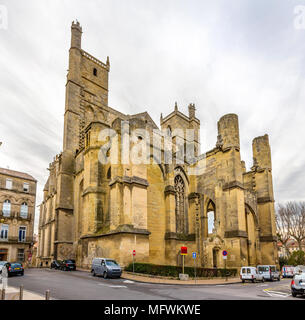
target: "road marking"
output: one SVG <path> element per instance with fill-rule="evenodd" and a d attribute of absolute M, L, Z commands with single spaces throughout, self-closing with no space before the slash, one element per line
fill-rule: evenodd
<path fill-rule="evenodd" d="M 270 296 L 276 297 L 280 297 L 285 298 L 291 295 L 290 293 L 278 292 L 280 291 L 275 291 L 268 289 L 266 289 L 262 290 Z"/>
<path fill-rule="evenodd" d="M 98 285 L 107 287 L 112 288 L 127 288 L 127 286 L 115 285 L 110 285 L 99 283 Z"/>
<path fill-rule="evenodd" d="M 126 280 L 122 282 L 126 283 L 134 283 L 134 281 L 128 280 Z"/>

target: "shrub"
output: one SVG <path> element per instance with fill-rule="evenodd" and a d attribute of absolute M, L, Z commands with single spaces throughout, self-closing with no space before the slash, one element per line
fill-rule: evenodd
<path fill-rule="evenodd" d="M 146 263 L 140 263 L 136 262 L 134 265 L 134 269 L 135 273 L 139 273 L 160 276 L 175 277 L 179 277 L 179 273 L 182 273 L 182 267 L 178 266 L 158 265 Z M 225 277 L 227 272 L 227 276 L 237 276 L 237 269 L 224 269 L 202 268 L 196 268 L 196 277 Z M 185 267 L 183 271 L 191 277 L 195 276 L 193 267 Z M 133 265 L 131 262 L 126 268 L 125 266 L 125 271 L 133 272 Z"/>
<path fill-rule="evenodd" d="M 288 264 L 291 265 L 295 266 L 300 265 L 304 265 L 305 263 L 305 252 L 303 251 L 297 250 L 299 251 L 294 251 L 290 256 L 288 260 Z"/>

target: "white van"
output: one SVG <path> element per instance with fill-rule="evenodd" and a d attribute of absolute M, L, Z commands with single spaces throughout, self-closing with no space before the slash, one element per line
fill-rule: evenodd
<path fill-rule="evenodd" d="M 286 265 L 282 267 L 282 277 L 285 278 L 292 278 L 294 274 L 294 266 L 293 266 Z"/>
<path fill-rule="evenodd" d="M 280 281 L 280 272 L 277 270 L 275 265 L 258 265 L 257 268 L 259 274 L 263 276 L 265 280 L 269 280 L 272 281 L 276 279 L 276 280 Z"/>
<path fill-rule="evenodd" d="M 259 274 L 256 267 L 252 267 L 248 266 L 246 267 L 242 267 L 240 271 L 240 279 L 241 279 L 243 283 L 247 280 L 254 282 L 259 281 L 264 282 L 265 279 L 264 278 L 262 274 Z"/>

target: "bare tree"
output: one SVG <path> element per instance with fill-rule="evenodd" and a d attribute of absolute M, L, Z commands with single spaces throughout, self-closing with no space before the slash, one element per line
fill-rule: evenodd
<path fill-rule="evenodd" d="M 290 239 L 289 228 L 289 216 L 287 213 L 287 211 L 285 206 L 281 204 L 279 204 L 276 213 L 276 221 L 277 235 L 278 239 L 282 244 L 284 248 L 287 255 L 288 256 L 289 255 L 289 251 L 287 247 L 288 240 Z"/>
<path fill-rule="evenodd" d="M 305 239 L 305 202 L 289 202 L 284 205 L 280 205 L 277 214 L 277 225 L 278 231 L 279 240 L 281 235 L 286 229 L 288 237 L 292 237 L 298 242 L 299 250 L 302 250 L 302 243 Z M 286 235 L 282 237 L 286 240 Z"/>

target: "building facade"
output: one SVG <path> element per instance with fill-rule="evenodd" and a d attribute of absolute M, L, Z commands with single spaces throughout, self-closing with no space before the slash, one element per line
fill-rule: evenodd
<path fill-rule="evenodd" d="M 177 103 L 169 115 L 160 118 L 160 129 L 146 112 L 133 115 L 126 115 L 108 106 L 108 77 L 110 69 L 109 58 L 105 64 L 81 48 L 82 29 L 78 22 L 73 22 L 67 81 L 63 144 L 63 152 L 56 156 L 49 167 L 50 174 L 44 189 L 44 198 L 40 209 L 38 262 L 46 267 L 52 259 L 76 259 L 78 266 L 86 268 L 90 266 L 93 257 L 110 257 L 125 265 L 132 261 L 132 251 L 136 249 L 136 261 L 168 265 L 181 265 L 180 247 L 187 245 L 189 252 L 197 251 L 199 264 L 206 267 L 222 267 L 224 263 L 221 253 L 225 248 L 228 252 L 227 267 L 236 267 L 266 263 L 278 263 L 272 178 L 271 154 L 268 135 L 253 139 L 253 165 L 250 171 L 246 171 L 245 164 L 241 159 L 238 117 L 234 114 L 225 115 L 218 121 L 218 136 L 215 148 L 202 154 L 200 150 L 200 121 L 196 116 L 195 104 L 189 104 L 187 116 L 179 111 Z M 121 151 L 125 147 L 132 148 L 144 142 L 145 147 L 151 151 L 145 163 L 125 161 L 126 154 Z M 178 140 L 184 151 L 188 144 L 193 147 L 193 156 L 185 160 L 185 156 L 177 151 Z M 105 138 L 100 133 L 107 131 L 115 134 L 115 139 Z M 185 259 L 186 265 L 194 265 L 189 253 Z M 160 138 L 157 149 L 153 137 L 159 134 Z M 174 147 L 169 150 L 166 146 L 169 139 Z M 102 161 L 106 157 L 111 158 L 110 162 Z M 188 137 L 190 129 L 194 135 Z"/>
<path fill-rule="evenodd" d="M 278 249 L 278 253 L 279 257 L 285 258 L 289 258 L 289 257 L 293 252 L 298 251 L 300 250 L 300 247 L 297 241 L 291 238 L 291 239 L 288 240 L 284 246 L 279 240 L 277 244 Z M 305 241 L 302 241 L 301 248 L 302 252 L 303 250 L 305 253 Z"/>
<path fill-rule="evenodd" d="M 32 255 L 33 237 L 35 213 L 36 189 L 36 180 L 31 176 L 25 173 L 15 171 L 7 169 L 0 168 L 0 260 L 12 262 L 27 262 Z"/>

